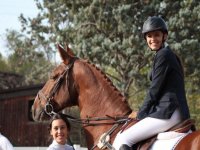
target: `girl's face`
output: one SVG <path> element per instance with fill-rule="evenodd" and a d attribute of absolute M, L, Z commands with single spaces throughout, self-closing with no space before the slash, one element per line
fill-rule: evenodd
<path fill-rule="evenodd" d="M 158 31 L 153 31 L 148 33 L 147 33 L 145 37 L 146 37 L 146 39 L 147 43 L 151 50 L 152 50 L 156 51 L 160 49 L 163 43 L 166 39 L 167 38 L 167 34 L 162 33 L 164 32 Z"/>
<path fill-rule="evenodd" d="M 52 129 L 51 127 L 50 133 L 53 137 L 54 140 L 59 144 L 64 145 L 66 142 L 66 140 L 68 136 L 68 130 L 65 122 L 61 119 L 56 119 L 58 120 L 54 120 L 52 123 Z"/>

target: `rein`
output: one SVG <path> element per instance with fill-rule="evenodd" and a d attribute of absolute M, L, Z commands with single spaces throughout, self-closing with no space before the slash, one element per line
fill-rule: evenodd
<path fill-rule="evenodd" d="M 69 115 L 64 114 L 67 119 L 72 121 L 73 122 L 79 123 L 83 125 L 83 127 L 91 126 L 108 125 L 113 125 L 108 131 L 104 133 L 99 137 L 98 142 L 96 141 L 92 148 L 89 150 L 94 150 L 97 146 L 100 149 L 102 149 L 106 148 L 110 150 L 115 150 L 113 146 L 111 145 L 109 140 L 111 135 L 120 125 L 121 124 L 123 124 L 120 130 L 124 128 L 131 119 L 126 116 L 120 117 L 112 117 L 107 115 L 106 117 L 93 117 L 91 118 L 89 117 L 82 119 L 75 118 Z M 107 120 L 113 120 L 110 122 L 98 122 L 101 121 L 105 121 Z"/>
<path fill-rule="evenodd" d="M 74 62 L 73 60 L 70 64 L 66 65 L 65 69 L 61 75 L 60 75 L 51 91 L 50 92 L 48 96 L 44 96 L 46 95 L 40 90 L 37 95 L 40 101 L 42 100 L 46 100 L 46 104 L 44 108 L 44 112 L 50 116 L 52 117 L 52 116 L 56 114 L 56 113 L 52 104 L 52 100 L 54 99 L 54 96 L 63 80 L 66 75 L 66 78 L 67 86 L 69 90 L 69 83 L 68 81 L 69 75 L 69 71 L 72 66 L 73 66 Z M 92 126 L 101 125 L 105 125 L 119 124 L 126 122 L 128 119 L 128 117 L 126 116 L 121 117 L 117 116 L 116 117 L 108 116 L 108 115 L 105 117 L 92 117 L 94 118 L 89 117 L 82 119 L 75 118 L 71 116 L 64 114 L 66 117 L 68 119 L 74 122 L 79 123 L 85 126 Z M 102 122 L 100 121 L 105 121 L 112 120 L 111 122 Z M 67 92 L 68 91 L 69 95 L 70 94 L 68 89 Z M 128 111 L 127 115 L 129 113 Z"/>
<path fill-rule="evenodd" d="M 106 125 L 110 125 L 114 124 L 118 123 L 116 124 L 121 124 L 129 120 L 130 119 L 126 116 L 122 117 L 109 117 L 111 116 L 103 117 L 89 117 L 81 119 L 75 118 L 69 115 L 63 114 L 65 115 L 67 119 L 71 120 L 72 122 L 79 123 L 85 126 L 91 126 Z M 108 121 L 106 120 L 111 120 L 111 122 L 100 122 L 103 121 Z"/>

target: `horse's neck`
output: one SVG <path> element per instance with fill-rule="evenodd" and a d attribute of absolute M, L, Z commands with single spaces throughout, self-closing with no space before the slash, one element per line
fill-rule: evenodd
<path fill-rule="evenodd" d="M 111 82 L 108 81 L 108 78 L 94 67 L 92 67 L 87 64 L 79 64 L 79 69 L 77 69 L 77 75 L 76 79 L 75 79 L 79 88 L 79 102 L 80 114 L 81 118 L 94 117 L 99 117 L 112 116 L 110 117 L 123 116 L 125 115 L 132 110 L 130 108 L 128 105 L 127 101 L 125 101 L 125 99 L 115 87 L 111 85 L 110 86 Z M 96 126 L 88 126 L 84 127 L 87 138 L 88 147 L 89 146 L 90 146 L 97 142 L 99 138 L 103 133 L 108 131 L 112 126 L 113 125 L 98 125 Z M 107 122 L 105 119 L 103 122 Z"/>
<path fill-rule="evenodd" d="M 78 64 L 80 65 L 78 71 L 79 69 L 78 82 L 77 82 L 79 89 L 79 106 L 81 113 L 82 117 L 91 116 L 91 117 L 98 116 L 103 116 L 107 115 L 114 116 L 120 116 L 125 115 L 128 111 L 129 113 L 130 109 L 127 102 L 120 92 L 113 86 L 111 81 L 105 76 L 105 74 L 100 71 L 95 67 L 87 63 L 83 64 Z"/>

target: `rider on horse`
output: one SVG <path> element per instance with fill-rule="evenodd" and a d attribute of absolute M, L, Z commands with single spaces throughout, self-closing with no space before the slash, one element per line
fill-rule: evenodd
<path fill-rule="evenodd" d="M 190 118 L 188 106 L 185 93 L 184 78 L 184 73 L 183 68 L 181 62 L 179 58 L 171 49 L 165 42 L 167 38 L 168 34 L 168 30 L 165 22 L 162 18 L 155 16 L 147 18 L 143 25 L 142 33 L 146 41 L 148 46 L 155 54 L 153 62 L 152 70 L 150 76 L 151 84 L 148 91 L 144 102 L 138 113 L 133 112 L 130 116 L 135 117 L 140 121 L 128 129 L 122 132 L 123 133 L 118 133 L 114 141 L 113 146 L 116 150 L 126 150 L 130 149 L 133 145 L 141 141 L 151 137 L 159 133 L 167 130 L 179 123 L 189 118 Z"/>

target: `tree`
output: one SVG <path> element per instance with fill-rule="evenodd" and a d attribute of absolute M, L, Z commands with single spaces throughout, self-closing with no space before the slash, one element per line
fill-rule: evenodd
<path fill-rule="evenodd" d="M 43 52 L 39 51 L 35 51 L 37 50 L 37 44 L 36 44 L 27 37 L 15 31 L 9 31 L 6 36 L 7 40 L 7 47 L 10 52 L 12 52 L 8 57 L 8 66 L 12 72 L 14 72 L 24 76 L 25 80 L 23 81 L 22 85 L 27 85 L 40 83 L 46 79 L 47 79 L 49 70 L 53 69 L 53 64 L 45 58 Z"/>
<path fill-rule="evenodd" d="M 141 21 L 142 15 L 141 11 L 143 6 L 143 3 L 137 1 L 133 3 L 132 1 L 100 1 L 96 0 L 92 1 L 91 0 L 85 1 L 65 1 L 61 0 L 57 1 L 51 0 L 53 1 L 43 1 L 43 3 L 37 2 L 37 6 L 41 11 L 35 19 L 26 19 L 21 15 L 21 19 L 25 32 L 25 30 L 32 35 L 31 37 L 42 45 L 48 43 L 56 43 L 60 40 L 69 44 L 75 49 L 78 56 L 88 59 L 102 68 L 106 73 L 108 69 L 110 76 L 115 79 L 115 83 L 128 98 L 130 86 L 134 83 L 134 87 L 139 87 L 145 85 L 146 71 L 143 67 L 147 64 L 149 57 L 149 53 L 148 52 L 145 59 L 144 55 L 146 52 L 142 51 L 144 42 L 140 36 L 142 20 Z M 49 39 L 45 38 L 49 36 Z M 28 31 L 28 27 L 30 27 Z"/>
<path fill-rule="evenodd" d="M 9 67 L 8 66 L 5 58 L 0 54 L 0 71 L 7 71 L 5 72 L 9 71 Z"/>

